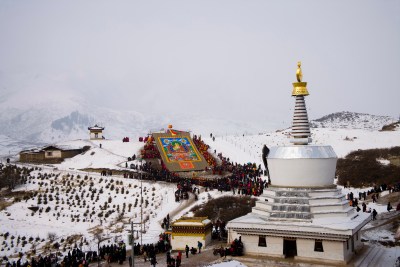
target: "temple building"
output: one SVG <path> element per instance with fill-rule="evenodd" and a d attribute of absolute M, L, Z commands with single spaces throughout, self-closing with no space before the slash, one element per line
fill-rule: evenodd
<path fill-rule="evenodd" d="M 205 248 L 210 244 L 211 240 L 212 224 L 210 220 L 206 217 L 183 217 L 173 222 L 171 226 L 172 230 L 171 237 L 171 245 L 173 250 L 185 250 L 185 246 L 187 245 L 191 248 L 192 247 L 197 248 L 198 240 L 203 244 L 203 248 Z"/>
<path fill-rule="evenodd" d="M 19 153 L 20 158 L 20 162 L 29 163 L 61 163 L 64 159 L 73 157 L 86 151 L 90 149 L 90 146 L 78 147 L 65 146 L 55 145 L 50 145 L 40 149 L 36 149 L 24 150 Z"/>
<path fill-rule="evenodd" d="M 106 127 L 101 127 L 96 124 L 92 127 L 88 127 L 88 128 L 90 135 L 90 140 L 99 140 L 104 139 L 103 132 L 103 131 L 105 128 Z"/>
<path fill-rule="evenodd" d="M 295 98 L 295 107 L 290 141 L 291 145 L 271 147 L 266 160 L 271 184 L 259 198 L 251 213 L 233 220 L 227 224 L 228 232 L 228 243 L 241 236 L 244 247 L 244 254 L 262 255 L 272 257 L 292 257 L 299 260 L 307 260 L 337 264 L 347 263 L 362 246 L 360 230 L 370 221 L 370 214 L 359 212 L 350 206 L 345 196 L 334 183 L 337 158 L 336 154 L 331 146 L 314 145 L 310 144 L 312 140 L 304 96 L 308 96 L 307 83 L 302 81 L 302 69 L 299 61 L 297 72 L 297 82 L 294 81 L 292 94 Z"/>

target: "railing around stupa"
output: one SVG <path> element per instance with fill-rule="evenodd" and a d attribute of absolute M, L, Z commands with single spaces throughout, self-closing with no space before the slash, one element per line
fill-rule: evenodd
<path fill-rule="evenodd" d="M 310 220 L 312 219 L 312 215 L 309 213 L 301 213 L 287 212 L 289 213 L 283 212 L 279 212 L 281 213 L 272 213 L 270 214 L 270 218 L 279 219 L 289 219 L 306 220 Z"/>
<path fill-rule="evenodd" d="M 277 192 L 276 193 L 276 197 L 287 197 L 304 198 L 309 198 L 309 196 L 307 192 L 291 191 L 279 191 Z"/>
<path fill-rule="evenodd" d="M 274 201 L 274 203 L 285 204 L 309 204 L 309 200 L 308 199 L 296 198 L 275 198 Z"/>
<path fill-rule="evenodd" d="M 309 206 L 291 205 L 275 205 L 277 206 L 273 206 L 272 209 L 274 211 L 292 212 L 299 212 L 306 213 L 310 212 L 310 208 Z"/>

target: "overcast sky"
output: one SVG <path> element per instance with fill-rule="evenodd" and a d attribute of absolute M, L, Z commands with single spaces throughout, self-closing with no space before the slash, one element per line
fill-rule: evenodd
<path fill-rule="evenodd" d="M 400 0 L 354 1 L 221 1 L 217 0 L 179 1 L 27 1 L 1 0 L 0 7 L 0 96 L 16 91 L 27 90 L 27 95 L 39 92 L 29 89 L 36 79 L 41 90 L 61 95 L 66 93 L 79 94 L 91 102 L 114 108 L 136 110 L 140 112 L 163 113 L 181 112 L 194 115 L 202 112 L 208 116 L 267 121 L 291 121 L 294 103 L 291 93 L 298 61 L 302 60 L 303 80 L 307 81 L 310 94 L 306 100 L 310 118 L 314 119 L 330 113 L 343 110 L 398 117 L 400 113 Z"/>

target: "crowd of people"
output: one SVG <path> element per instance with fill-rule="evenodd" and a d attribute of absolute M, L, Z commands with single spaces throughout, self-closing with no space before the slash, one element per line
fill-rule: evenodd
<path fill-rule="evenodd" d="M 101 176 L 112 176 L 113 175 L 112 170 L 102 170 L 100 173 Z"/>
<path fill-rule="evenodd" d="M 196 177 L 181 177 L 177 174 L 168 170 L 162 160 L 161 167 L 153 167 L 151 161 L 146 162 L 139 166 L 135 165 L 133 167 L 141 172 L 141 179 L 145 180 L 164 181 L 178 184 L 178 189 L 176 192 L 176 201 L 188 198 L 188 192 L 190 192 L 192 185 L 202 185 L 208 190 L 218 189 L 220 191 L 232 191 L 233 194 L 237 194 L 258 196 L 262 194 L 265 187 L 267 187 L 268 182 L 261 178 L 262 172 L 261 165 L 257 166 L 253 163 L 243 164 L 232 163 L 229 158 L 224 157 L 221 152 L 217 155 L 214 149 L 214 155 L 209 152 L 209 146 L 201 138 L 201 136 L 193 135 L 193 141 L 196 147 L 206 160 L 209 165 L 208 170 L 214 175 L 219 175 L 219 178 L 207 179 Z M 141 152 L 142 159 L 148 159 L 161 158 L 153 139 L 148 139 Z M 180 188 L 184 183 L 188 190 Z M 126 177 L 135 176 L 126 174 Z"/>
<path fill-rule="evenodd" d="M 51 253 L 46 256 L 31 257 L 30 261 L 23 261 L 21 258 L 16 261 L 9 261 L 7 257 L 3 257 L 2 261 L 5 262 L 5 267 L 87 267 L 92 263 L 99 261 L 103 261 L 107 263 L 114 263 L 123 264 L 128 259 L 131 267 L 132 256 L 127 257 L 126 246 L 124 242 L 120 242 L 116 244 L 99 246 L 99 251 L 87 251 L 85 252 L 78 248 L 71 250 L 62 257 L 60 252 L 56 253 Z M 133 246 L 135 256 L 142 256 L 145 262 L 149 261 L 151 264 L 157 261 L 156 255 L 160 253 L 164 253 L 171 250 L 169 239 L 167 234 L 160 234 L 159 241 L 155 244 L 147 244 L 141 245 L 138 243 Z"/>
<path fill-rule="evenodd" d="M 397 190 L 397 186 L 389 186 L 385 184 L 383 184 L 379 186 L 373 186 L 375 187 L 370 190 L 364 191 L 363 192 L 359 191 L 358 194 L 358 198 L 356 198 L 352 192 L 347 193 L 346 198 L 349 202 L 349 205 L 355 208 L 357 212 L 363 211 L 361 212 L 371 213 L 372 217 L 372 220 L 376 220 L 377 218 L 378 213 L 375 209 L 367 208 L 367 200 L 372 200 L 372 204 L 373 203 L 377 202 L 380 196 L 380 193 L 387 190 L 391 193 L 395 190 Z M 390 212 L 393 208 L 390 202 L 388 202 L 387 205 L 387 211 Z M 396 210 L 400 210 L 400 203 L 396 206 Z M 359 207 L 359 204 L 362 200 L 361 206 L 362 208 Z"/>
<path fill-rule="evenodd" d="M 156 265 L 157 263 L 157 254 L 162 253 L 164 253 L 172 249 L 171 248 L 171 247 L 169 239 L 167 234 L 164 233 L 159 235 L 159 241 L 155 244 L 148 244 L 140 245 L 139 243 L 134 245 L 134 254 L 137 256 L 142 256 L 145 262 L 149 261 L 151 265 Z M 129 261 L 133 260 L 130 257 Z"/>
<path fill-rule="evenodd" d="M 83 252 L 80 248 L 75 248 L 69 251 L 64 256 L 59 252 L 55 253 L 51 253 L 45 256 L 39 255 L 36 257 L 31 257 L 30 261 L 24 261 L 20 258 L 16 261 L 10 262 L 7 257 L 3 257 L 3 261 L 6 262 L 5 266 L 8 267 L 88 267 L 90 263 L 95 262 L 99 260 L 106 260 L 109 262 L 113 262 L 107 260 L 107 256 L 110 255 L 109 260 L 114 259 L 113 261 L 115 261 L 118 249 L 116 250 L 110 246 L 104 246 L 100 248 L 100 259 L 96 251 L 91 251 Z M 107 253 L 101 253 L 103 252 L 107 251 Z M 121 246 L 119 244 L 118 248 Z"/>
<path fill-rule="evenodd" d="M 208 151 L 209 147 L 210 148 L 201 138 L 201 136 L 194 135 L 193 140 L 194 143 L 199 151 L 203 156 L 209 165 L 210 166 L 213 168 L 217 166 L 217 163 L 215 159 Z"/>
<path fill-rule="evenodd" d="M 146 142 L 142 150 L 141 151 L 141 157 L 144 159 L 150 159 L 159 158 L 161 157 L 159 152 L 156 146 L 153 142 Z"/>
<path fill-rule="evenodd" d="M 124 242 L 120 242 L 119 244 L 108 245 L 106 246 L 102 246 L 99 251 L 100 259 L 104 259 L 105 260 L 109 263 L 113 262 L 117 262 L 121 264 L 125 261 L 126 257 L 126 246 Z"/>
<path fill-rule="evenodd" d="M 225 247 L 225 249 L 221 244 L 221 247 L 219 248 L 214 249 L 214 255 L 220 254 L 219 255 L 222 257 L 229 255 L 236 256 L 242 256 L 243 254 L 243 244 L 241 240 L 241 235 L 238 240 L 236 237 L 234 241 L 233 240 L 229 247 Z"/>

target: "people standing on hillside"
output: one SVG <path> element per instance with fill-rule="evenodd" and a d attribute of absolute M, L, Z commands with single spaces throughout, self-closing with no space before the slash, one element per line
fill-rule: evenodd
<path fill-rule="evenodd" d="M 188 258 L 189 252 L 189 247 L 187 244 L 185 248 L 186 258 Z"/>
<path fill-rule="evenodd" d="M 372 215 L 372 220 L 376 220 L 377 212 L 374 208 L 373 210 Z"/>
<path fill-rule="evenodd" d="M 171 252 L 169 251 L 167 251 L 166 256 L 167 260 L 166 258 L 167 264 L 167 266 L 169 266 L 171 261 Z"/>
<path fill-rule="evenodd" d="M 201 253 L 201 249 L 203 245 L 202 242 L 198 241 L 198 245 L 196 246 L 198 246 L 199 254 Z"/>
<path fill-rule="evenodd" d="M 387 206 L 387 210 L 389 213 L 392 208 L 391 204 L 392 203 L 388 202 Z"/>
<path fill-rule="evenodd" d="M 157 263 L 156 256 L 155 255 L 151 258 L 150 262 L 153 267 L 155 267 Z"/>

